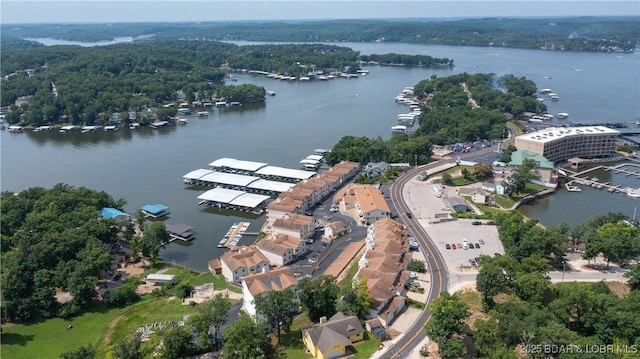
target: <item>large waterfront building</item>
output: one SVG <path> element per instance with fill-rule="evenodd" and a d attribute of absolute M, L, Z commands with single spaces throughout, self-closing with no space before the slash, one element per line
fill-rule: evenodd
<path fill-rule="evenodd" d="M 554 163 L 562 162 L 574 158 L 592 159 L 608 157 L 617 151 L 617 142 L 620 132 L 603 126 L 583 126 L 581 127 L 570 127 L 548 128 L 538 131 L 521 135 L 515 138 L 515 145 L 518 150 L 524 150 L 533 152 L 544 157 Z"/>

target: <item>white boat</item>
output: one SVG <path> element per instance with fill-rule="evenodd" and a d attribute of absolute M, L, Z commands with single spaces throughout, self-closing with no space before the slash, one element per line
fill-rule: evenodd
<path fill-rule="evenodd" d="M 37 132 L 46 132 L 50 131 L 55 127 L 51 126 L 39 126 L 32 131 Z"/>
<path fill-rule="evenodd" d="M 118 129 L 118 127 L 114 125 L 109 125 L 104 127 L 104 131 L 109 132 L 113 131 L 117 131 Z"/>
<path fill-rule="evenodd" d="M 541 94 L 546 94 L 551 93 L 552 89 L 544 88 L 542 90 L 541 88 L 538 92 Z"/>
<path fill-rule="evenodd" d="M 91 133 L 96 132 L 102 129 L 101 126 L 84 126 L 81 132 L 84 133 Z"/>
<path fill-rule="evenodd" d="M 569 115 L 568 113 L 560 112 L 555 115 L 556 118 L 561 119 L 565 119 L 570 116 Z"/>
<path fill-rule="evenodd" d="M 185 118 L 181 118 L 177 120 L 177 122 L 178 124 L 185 125 L 189 123 L 188 119 Z"/>
<path fill-rule="evenodd" d="M 131 130 L 138 129 L 140 126 L 140 124 L 136 122 L 132 123 L 129 124 L 129 129 Z"/>
<path fill-rule="evenodd" d="M 626 192 L 628 196 L 629 196 L 633 198 L 640 198 L 640 188 L 635 189 L 629 188 L 628 188 Z"/>
<path fill-rule="evenodd" d="M 73 132 L 78 130 L 78 128 L 79 127 L 70 125 L 71 126 L 65 126 L 61 127 L 60 131 L 58 132 L 62 133 L 66 133 Z"/>
<path fill-rule="evenodd" d="M 399 125 L 395 126 L 392 126 L 391 129 L 392 134 L 406 134 L 407 132 L 407 127 L 403 125 Z"/>
<path fill-rule="evenodd" d="M 209 112 L 207 111 L 200 111 L 196 114 L 198 114 L 198 116 L 203 117 L 205 117 L 209 115 Z"/>
<path fill-rule="evenodd" d="M 274 91 L 266 91 L 266 95 L 269 96 L 275 96 L 276 94 L 276 92 Z"/>
<path fill-rule="evenodd" d="M 10 133 L 22 133 L 23 131 L 23 127 L 21 126 L 9 126 L 8 130 L 9 130 Z"/>

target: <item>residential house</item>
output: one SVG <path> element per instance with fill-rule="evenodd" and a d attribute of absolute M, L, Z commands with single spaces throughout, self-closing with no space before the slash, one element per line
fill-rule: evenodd
<path fill-rule="evenodd" d="M 313 217 L 299 214 L 291 214 L 284 217 L 279 218 L 274 221 L 271 228 L 272 232 L 277 234 L 288 235 L 305 240 L 312 237 L 315 231 L 315 220 Z"/>
<path fill-rule="evenodd" d="M 373 186 L 367 185 L 351 185 L 344 193 L 340 207 L 345 209 L 347 213 L 351 215 L 358 222 L 362 224 L 370 224 L 380 219 L 388 218 L 391 212 L 388 205 L 379 189 Z"/>
<path fill-rule="evenodd" d="M 120 124 L 121 122 L 120 114 L 116 112 L 115 112 L 111 114 L 110 118 L 110 122 L 113 124 Z"/>
<path fill-rule="evenodd" d="M 338 312 L 326 322 L 321 318 L 321 323 L 302 330 L 302 340 L 309 352 L 314 358 L 323 359 L 331 359 L 341 357 L 347 355 L 347 347 L 351 346 L 355 343 L 363 340 L 364 336 L 364 329 L 356 316 L 347 316 L 340 312 Z"/>
<path fill-rule="evenodd" d="M 469 197 L 473 203 L 485 204 L 487 200 L 486 196 L 483 192 L 481 188 L 460 188 L 457 193 L 461 196 Z"/>
<path fill-rule="evenodd" d="M 505 186 L 502 182 L 498 183 L 494 183 L 486 182 L 482 184 L 482 190 L 499 195 L 503 195 L 506 193 Z"/>
<path fill-rule="evenodd" d="M 126 213 L 119 210 L 115 208 L 107 207 L 101 208 L 101 214 L 102 218 L 107 219 L 113 219 L 117 223 L 122 226 L 126 226 L 131 221 L 130 216 Z"/>
<path fill-rule="evenodd" d="M 334 221 L 327 224 L 324 228 L 323 241 L 325 238 L 327 243 L 334 239 L 339 237 L 339 236 L 343 235 L 349 231 L 349 227 L 348 227 L 341 221 Z"/>
<path fill-rule="evenodd" d="M 273 233 L 261 239 L 256 246 L 257 248 L 269 262 L 272 266 L 284 266 L 305 253 L 307 252 L 306 242 L 296 237 L 288 235 L 280 235 Z"/>
<path fill-rule="evenodd" d="M 270 269 L 269 261 L 263 253 L 254 246 L 240 246 L 235 249 L 225 253 L 220 258 L 221 271 L 226 280 L 231 283 L 240 284 L 243 277 L 247 275 L 264 272 L 268 272 Z"/>
<path fill-rule="evenodd" d="M 295 291 L 299 282 L 294 275 L 293 270 L 289 267 L 281 267 L 265 273 L 250 274 L 242 278 L 243 303 L 242 306 L 243 310 L 252 317 L 256 316 L 255 298 L 270 291 L 281 291 L 291 287 Z"/>
<path fill-rule="evenodd" d="M 389 164 L 385 162 L 369 162 L 362 170 L 362 172 L 370 177 L 381 176 L 379 175 L 384 175 L 389 167 Z"/>

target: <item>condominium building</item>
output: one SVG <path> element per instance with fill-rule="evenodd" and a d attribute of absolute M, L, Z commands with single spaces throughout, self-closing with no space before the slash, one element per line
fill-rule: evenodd
<path fill-rule="evenodd" d="M 616 152 L 617 148 L 617 142 L 620 132 L 603 126 L 583 126 L 579 127 L 571 127 L 549 128 L 534 132 L 521 135 L 515 138 L 515 145 L 518 150 L 523 150 L 530 151 L 543 156 L 550 161 L 554 163 L 562 162 L 574 158 L 594 159 L 606 157 Z"/>

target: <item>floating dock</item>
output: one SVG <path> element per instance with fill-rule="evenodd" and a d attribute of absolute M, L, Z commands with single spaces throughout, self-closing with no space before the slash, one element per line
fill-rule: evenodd
<path fill-rule="evenodd" d="M 169 243 L 174 242 L 172 241 L 179 240 L 188 242 L 194 239 L 193 227 L 183 224 L 171 225 L 173 224 L 168 224 L 165 226 L 170 238 Z"/>
<path fill-rule="evenodd" d="M 231 226 L 223 238 L 218 244 L 218 248 L 231 248 L 237 246 L 238 242 L 240 241 L 247 230 L 250 224 L 249 222 L 239 222 Z"/>

